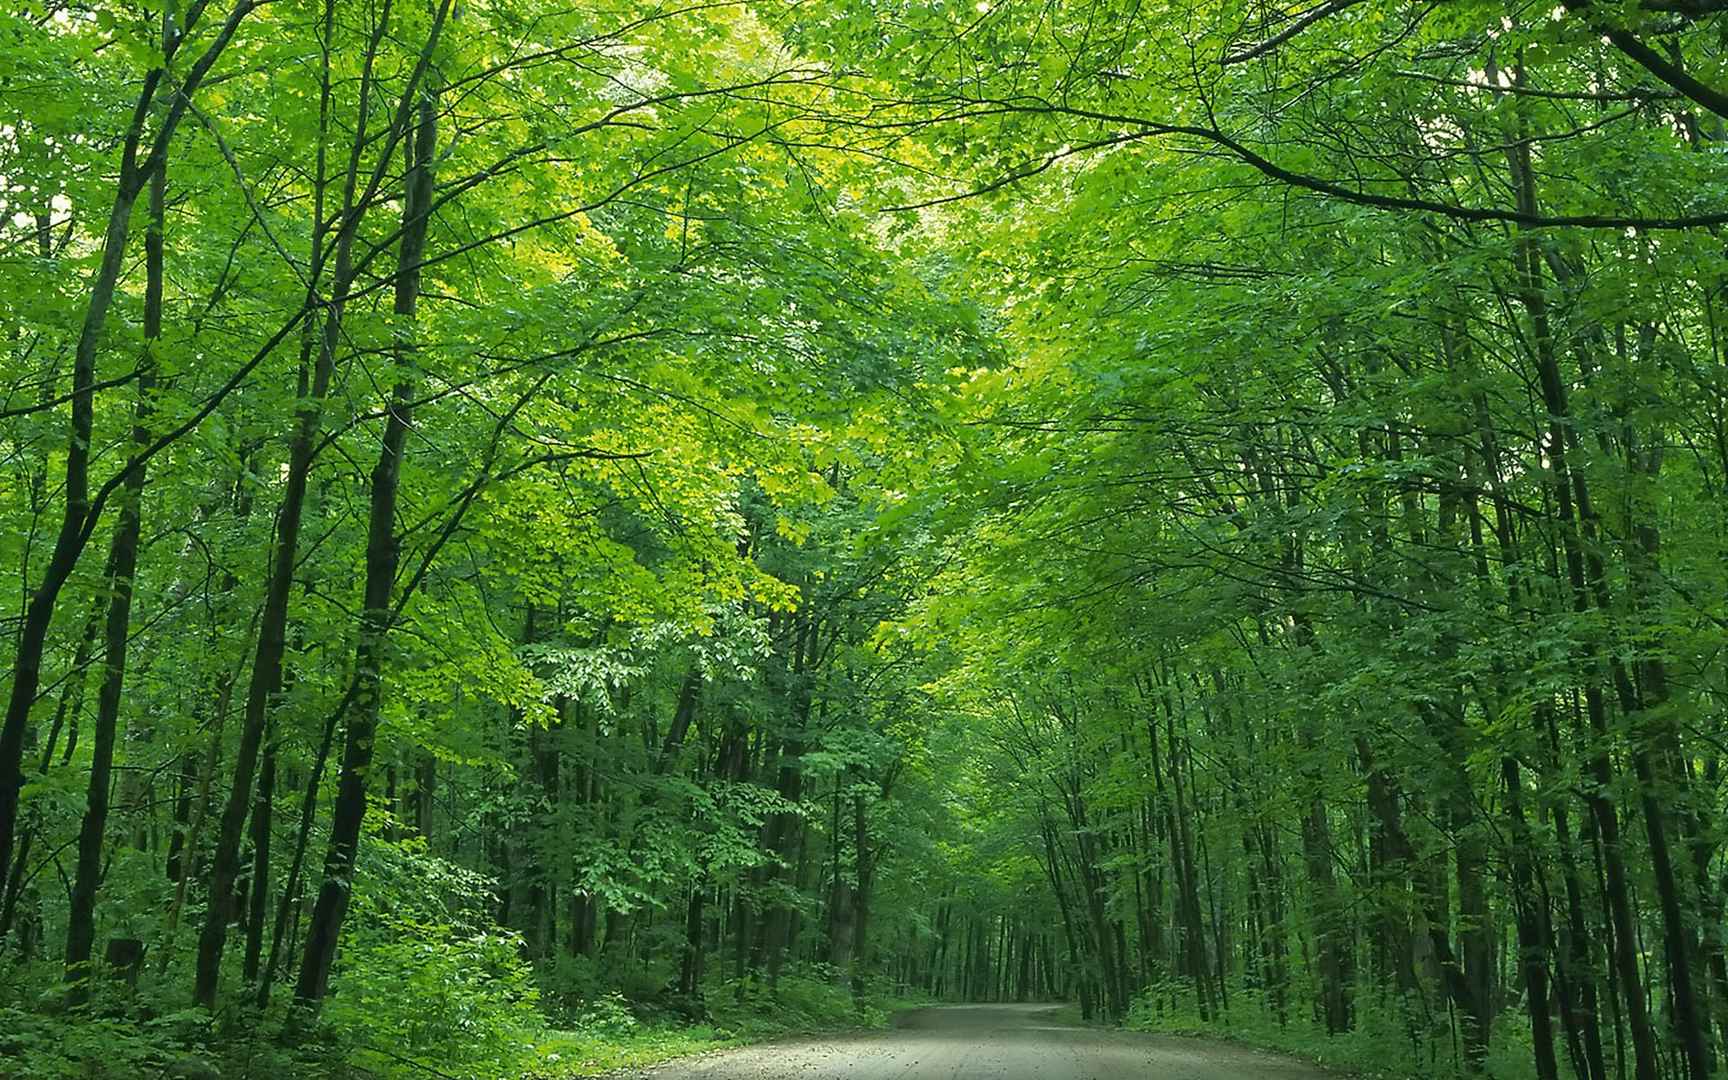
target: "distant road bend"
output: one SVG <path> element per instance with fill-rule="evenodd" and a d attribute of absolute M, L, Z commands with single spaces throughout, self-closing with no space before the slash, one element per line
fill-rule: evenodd
<path fill-rule="evenodd" d="M 982 1005 L 926 1008 L 902 1015 L 893 1031 L 782 1042 L 718 1053 L 645 1071 L 635 1071 L 619 1075 L 657 1080 L 1119 1080 L 1322 1080 L 1327 1075 L 1311 1067 L 1260 1051 L 1196 1039 L 1140 1035 L 1076 1026 L 1059 1020 L 1059 1010 L 1049 1005 Z"/>

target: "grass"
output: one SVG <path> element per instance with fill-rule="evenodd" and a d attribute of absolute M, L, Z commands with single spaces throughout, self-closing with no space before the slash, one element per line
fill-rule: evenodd
<path fill-rule="evenodd" d="M 728 984 L 710 993 L 706 1022 L 677 1021 L 639 1022 L 626 1012 L 610 1011 L 575 1030 L 548 1030 L 535 1046 L 518 1080 L 573 1080 L 604 1075 L 619 1069 L 647 1066 L 694 1055 L 795 1035 L 886 1028 L 895 1012 L 929 1003 L 884 992 L 871 992 L 856 1001 L 846 989 L 829 982 L 787 975 L 773 993 L 761 986 L 747 986 L 741 995 L 736 984 Z"/>
<path fill-rule="evenodd" d="M 592 1077 L 623 1068 L 645 1066 L 728 1047 L 743 1045 L 753 1040 L 747 1035 L 739 1035 L 706 1025 L 650 1027 L 628 1035 L 595 1035 L 571 1031 L 549 1031 L 533 1052 L 533 1062 L 521 1076 L 521 1080 L 570 1080 L 581 1077 Z"/>

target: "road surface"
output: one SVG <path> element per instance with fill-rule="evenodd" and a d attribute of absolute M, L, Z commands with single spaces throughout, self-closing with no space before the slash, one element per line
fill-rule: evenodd
<path fill-rule="evenodd" d="M 991 1005 L 928 1008 L 901 1015 L 891 1031 L 780 1042 L 718 1053 L 619 1075 L 657 1080 L 1321 1080 L 1328 1075 L 1308 1066 L 1256 1050 L 1195 1039 L 1130 1034 L 1077 1026 L 1059 1020 L 1059 1009 L 1046 1005 Z"/>

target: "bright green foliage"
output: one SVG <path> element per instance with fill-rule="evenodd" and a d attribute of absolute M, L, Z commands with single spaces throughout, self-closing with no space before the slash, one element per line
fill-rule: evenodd
<path fill-rule="evenodd" d="M 1404 4 L 765 2 L 689 6 L 211 1 L 159 9 L 102 0 L 0 13 L 0 552 L 8 709 L 0 733 L 0 1073 L 136 1077 L 186 1060 L 253 1075 L 565 1076 L 787 1029 L 880 1022 L 895 1000 L 1070 998 L 1099 1020 L 1239 1034 L 1336 1063 L 1404 1074 L 1706 1080 L 1728 1045 L 1723 793 L 1728 387 L 1721 344 L 1728 71 L 1720 1 Z"/>

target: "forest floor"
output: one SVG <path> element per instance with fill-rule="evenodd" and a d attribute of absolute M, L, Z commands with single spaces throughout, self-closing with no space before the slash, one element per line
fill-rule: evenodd
<path fill-rule="evenodd" d="M 608 1074 L 616 1080 L 940 1080 L 962 1075 L 969 1080 L 1095 1080 L 1102 1077 L 1141 1076 L 1170 1080 L 1322 1080 L 1331 1075 L 1303 1063 L 1239 1045 L 1175 1036 L 1141 1035 L 1078 1025 L 1066 1019 L 1063 1009 L 1047 1005 L 978 1005 L 922 1008 L 897 1016 L 893 1030 L 779 1041 L 704 1055 L 648 1069 L 629 1069 Z"/>

